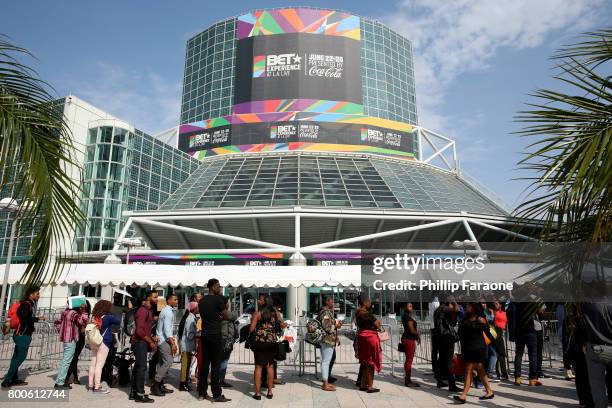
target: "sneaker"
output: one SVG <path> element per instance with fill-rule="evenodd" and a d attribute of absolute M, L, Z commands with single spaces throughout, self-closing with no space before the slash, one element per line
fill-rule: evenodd
<path fill-rule="evenodd" d="M 23 380 L 18 380 L 20 379 L 13 381 L 11 384 L 11 386 L 27 386 L 28 384 L 29 383 Z"/>
<path fill-rule="evenodd" d="M 515 376 L 514 385 L 519 386 L 520 386 L 522 381 L 521 382 L 521 377 L 516 377 Z"/>
<path fill-rule="evenodd" d="M 529 382 L 529 386 L 542 386 L 543 384 L 539 380 L 535 379 L 530 379 Z"/>
<path fill-rule="evenodd" d="M 99 387 L 101 388 L 94 388 L 92 392 L 98 394 L 108 394 L 110 392 L 107 388 L 103 387 Z"/>
<path fill-rule="evenodd" d="M 217 397 L 212 399 L 213 402 L 228 402 L 232 400 L 227 398 L 223 395 L 221 395 Z"/>
<path fill-rule="evenodd" d="M 566 371 L 565 369 L 565 380 L 570 381 L 576 378 L 572 370 L 571 369 L 567 369 Z"/>
<path fill-rule="evenodd" d="M 63 383 L 65 384 L 56 384 L 54 385 L 54 389 L 72 389 L 72 388 L 69 384 Z"/>
<path fill-rule="evenodd" d="M 7 382 L 2 382 L 0 385 L 2 389 L 7 389 L 11 387 L 11 384 Z"/>

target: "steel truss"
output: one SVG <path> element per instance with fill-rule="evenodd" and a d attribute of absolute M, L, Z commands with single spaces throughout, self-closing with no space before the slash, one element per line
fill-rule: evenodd
<path fill-rule="evenodd" d="M 149 247 L 132 249 L 129 254 L 136 255 L 188 254 L 234 254 L 257 253 L 284 253 L 296 257 L 316 253 L 360 253 L 361 249 L 358 244 L 386 237 L 398 236 L 408 233 L 413 233 L 411 241 L 415 239 L 417 233 L 442 227 L 452 225 L 451 232 L 445 236 L 445 241 L 450 241 L 456 232 L 463 230 L 471 241 L 475 242 L 475 251 L 480 251 L 479 240 L 484 234 L 475 235 L 472 227 L 477 226 L 487 231 L 493 231 L 525 242 L 538 240 L 529 236 L 512 231 L 513 219 L 506 217 L 486 216 L 462 212 L 453 214 L 417 213 L 407 211 L 310 209 L 299 207 L 292 208 L 232 210 L 210 210 L 167 213 L 163 211 L 142 212 L 130 215 L 116 242 L 122 241 L 132 225 Z M 293 245 L 284 245 L 259 239 L 246 238 L 238 235 L 219 232 L 214 222 L 211 229 L 196 228 L 192 226 L 177 225 L 178 222 L 206 220 L 211 221 L 243 220 L 250 225 L 260 225 L 261 221 L 288 220 L 293 219 L 294 225 Z M 309 245 L 302 245 L 303 223 L 311 219 L 334 219 L 338 228 L 342 228 L 342 222 L 348 220 L 379 220 L 375 232 L 339 239 L 340 234 L 337 230 L 332 240 Z M 191 247 L 183 234 L 192 234 L 240 244 L 249 248 L 203 248 Z M 170 234 L 176 234 L 178 244 L 176 248 L 166 249 L 157 249 L 155 242 L 146 232 L 146 226 L 164 229 Z M 381 226 L 388 221 L 413 221 L 415 225 L 383 231 Z M 80 254 L 87 256 L 112 254 L 117 255 L 125 254 L 126 250 L 117 243 L 111 251 L 102 251 Z M 538 227 L 537 222 L 531 226 Z M 357 244 L 353 247 L 346 245 Z"/>

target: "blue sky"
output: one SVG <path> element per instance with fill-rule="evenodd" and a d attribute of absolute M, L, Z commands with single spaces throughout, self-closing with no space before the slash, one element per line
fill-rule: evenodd
<path fill-rule="evenodd" d="M 60 96 L 70 92 L 150 133 L 168 128 L 178 123 L 179 117 L 185 43 L 187 39 L 216 21 L 255 8 L 304 5 L 345 9 L 388 24 L 413 42 L 420 124 L 457 140 L 461 168 L 500 196 L 509 204 L 516 204 L 526 184 L 512 179 L 525 175 L 514 170 L 527 141 L 511 133 L 521 128 L 512 117 L 532 99 L 527 94 L 538 88 L 563 89 L 552 78 L 553 64 L 548 58 L 560 45 L 572 42 L 576 35 L 590 29 L 605 27 L 612 19 L 612 3 L 608 0 L 556 0 L 472 1 L 468 0 L 352 1 L 186 1 L 176 2 L 153 0 L 126 1 L 110 0 L 94 2 L 74 1 L 25 1 L 4 3 L 0 17 L 0 32 L 9 36 L 13 42 L 30 50 L 38 60 L 29 62 Z"/>

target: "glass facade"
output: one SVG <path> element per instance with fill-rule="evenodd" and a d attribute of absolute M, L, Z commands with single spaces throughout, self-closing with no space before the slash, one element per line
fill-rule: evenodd
<path fill-rule="evenodd" d="M 411 46 L 411 42 L 379 22 L 361 18 L 361 65 L 364 111 L 366 115 L 413 124 L 417 124 L 416 98 Z"/>
<path fill-rule="evenodd" d="M 39 223 L 24 216 L 20 219 L 14 243 L 13 256 L 13 262 L 23 262 L 29 253 L 29 249 L 40 228 Z M 20 173 L 23 165 L 18 163 L 0 169 L 0 180 L 3 180 L 0 190 L 0 198 L 12 197 L 20 201 L 20 197 L 17 196 L 14 175 Z M 0 258 L 5 259 L 8 253 L 8 250 L 14 214 L 8 211 L 0 211 Z M 61 98 L 54 101 L 54 106 L 57 110 L 58 116 L 63 113 L 65 98 Z"/>
<path fill-rule="evenodd" d="M 408 123 L 417 124 L 417 115 L 411 42 L 381 23 L 361 17 L 361 69 L 364 111 L 366 115 Z M 184 124 L 231 114 L 234 91 L 234 70 L 236 46 L 236 17 L 216 23 L 187 41 L 181 112 L 181 123 Z"/>
<path fill-rule="evenodd" d="M 221 207 L 241 207 L 300 206 L 364 208 L 400 208 L 417 211 L 438 212 L 453 212 L 462 211 L 505 216 L 505 212 L 453 174 L 411 161 L 347 155 L 292 153 L 272 156 L 251 154 L 238 157 L 222 157 L 206 159 L 200 166 L 159 209 L 164 210 Z"/>
<path fill-rule="evenodd" d="M 212 118 L 231 114 L 233 99 L 234 62 L 236 43 L 235 33 L 236 19 L 232 18 L 215 24 L 188 40 L 186 49 L 181 114 L 181 123 L 188 123 L 207 118 Z"/>
<path fill-rule="evenodd" d="M 131 131 L 122 127 L 101 126 L 89 129 L 87 144 L 85 154 L 81 208 L 87 218 L 85 225 L 78 230 L 76 240 L 76 251 L 111 250 L 126 220 L 121 213 L 126 210 L 155 210 L 178 187 L 200 163 L 188 155 L 161 142 L 138 130 Z"/>
<path fill-rule="evenodd" d="M 13 257 L 13 262 L 20 262 L 22 256 L 29 254 L 29 248 L 38 231 L 38 225 L 31 220 L 22 218 L 19 222 L 14 243 Z M 14 213 L 7 211 L 0 211 L 0 258 L 7 258 L 10 236 L 14 218 Z M 11 197 L 16 197 L 16 186 L 14 178 L 14 174 L 18 173 L 22 165 L 16 164 L 0 170 L 0 179 L 5 181 L 5 173 L 7 178 L 0 191 L 0 198 Z"/>

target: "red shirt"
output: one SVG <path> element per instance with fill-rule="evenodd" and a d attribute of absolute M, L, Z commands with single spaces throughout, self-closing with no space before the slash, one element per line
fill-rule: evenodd
<path fill-rule="evenodd" d="M 153 312 L 142 305 L 136 312 L 134 317 L 135 321 L 135 331 L 134 335 L 130 338 L 130 343 L 133 344 L 139 341 L 144 341 L 145 338 L 151 335 L 152 330 Z"/>
<path fill-rule="evenodd" d="M 502 311 L 503 310 L 499 310 L 495 312 L 494 322 L 494 326 L 503 330 L 505 330 L 508 322 L 506 312 Z"/>

